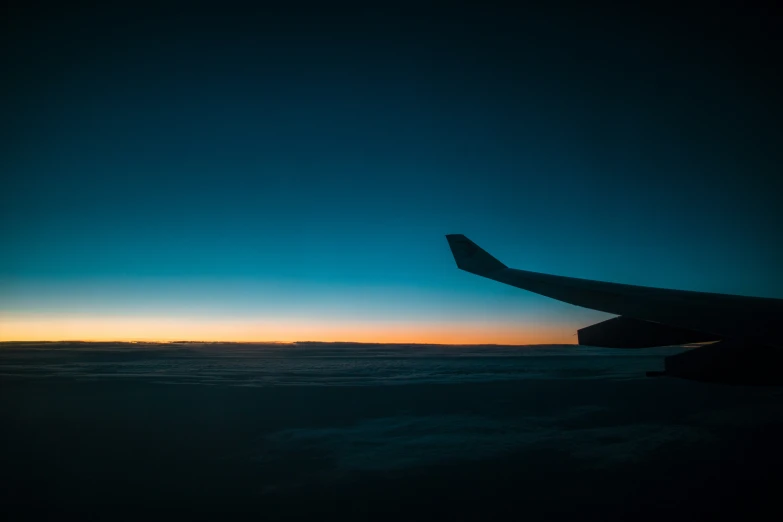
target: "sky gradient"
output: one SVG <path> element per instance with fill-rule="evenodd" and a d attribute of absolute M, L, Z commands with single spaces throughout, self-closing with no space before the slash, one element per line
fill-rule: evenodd
<path fill-rule="evenodd" d="M 770 45 L 775 25 L 765 13 L 722 11 L 672 18 L 650 14 L 452 8 L 287 10 L 238 10 L 221 3 L 222 8 L 193 6 L 142 11 L 114 7 L 56 12 L 7 5 L 3 28 L 2 140 L 0 200 L 0 340 L 115 339 L 489 343 L 573 343 L 575 330 L 607 317 L 469 275 L 455 268 L 444 234 L 463 233 L 511 267 L 570 276 L 661 287 L 783 298 L 783 253 L 780 167 L 783 163 L 780 53 Z"/>

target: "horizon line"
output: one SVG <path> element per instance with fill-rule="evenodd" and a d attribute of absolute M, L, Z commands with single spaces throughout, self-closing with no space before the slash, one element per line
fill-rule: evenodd
<path fill-rule="evenodd" d="M 210 340 L 171 340 L 149 339 L 100 340 L 66 339 L 59 340 L 0 340 L 0 345 L 9 344 L 47 344 L 70 343 L 94 344 L 224 344 L 269 345 L 323 344 L 378 345 L 433 346 L 487 346 L 510 347 L 535 346 L 580 346 L 575 344 L 559 343 L 502 344 L 496 343 L 437 343 L 415 342 L 385 342 L 335 341 L 319 341 L 311 340 L 289 341 L 238 341 Z"/>

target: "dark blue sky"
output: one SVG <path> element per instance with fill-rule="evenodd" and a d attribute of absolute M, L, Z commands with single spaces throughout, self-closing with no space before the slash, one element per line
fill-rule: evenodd
<path fill-rule="evenodd" d="M 472 324 L 470 340 L 525 340 L 532 327 L 559 341 L 602 314 L 583 311 L 458 272 L 442 235 L 463 232 L 511 266 L 565 275 L 656 286 L 783 298 L 781 181 L 783 108 L 779 50 L 772 45 L 777 15 L 724 10 L 673 19 L 652 13 L 437 8 L 248 10 L 217 3 L 210 7 L 49 11 L 7 7 L 3 30 L 2 144 L 0 319 L 6 332 L 46 331 L 47 321 L 92 320 L 99 316 L 287 321 L 295 339 L 302 324 L 341 324 L 347 340 L 393 339 L 442 339 L 451 324 Z M 67 332 L 83 338 L 94 335 L 83 328 Z M 429 334 L 421 324 L 442 325 Z"/>

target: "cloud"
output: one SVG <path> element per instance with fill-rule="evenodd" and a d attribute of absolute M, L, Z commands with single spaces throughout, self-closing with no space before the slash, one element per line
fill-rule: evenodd
<path fill-rule="evenodd" d="M 602 407 L 581 407 L 550 417 L 527 416 L 513 419 L 500 419 L 477 415 L 399 416 L 370 419 L 348 426 L 311 429 L 291 429 L 275 432 L 265 439 L 265 451 L 257 457 L 259 461 L 268 462 L 299 452 L 319 456 L 321 464 L 316 475 L 324 478 L 328 462 L 332 467 L 330 476 L 348 476 L 354 473 L 404 470 L 424 466 L 484 460 L 527 451 L 551 449 L 567 453 L 582 466 L 600 468 L 638 461 L 648 457 L 655 450 L 673 442 L 694 442 L 709 439 L 709 433 L 697 427 L 684 425 L 636 424 L 589 427 L 589 418 L 606 413 Z"/>

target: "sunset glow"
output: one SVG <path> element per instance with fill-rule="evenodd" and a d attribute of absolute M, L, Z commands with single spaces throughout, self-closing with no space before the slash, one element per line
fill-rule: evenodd
<path fill-rule="evenodd" d="M 183 340 L 192 341 L 265 342 L 273 341 L 282 342 L 304 341 L 451 344 L 573 344 L 576 338 L 567 326 L 529 323 L 522 323 L 512 326 L 500 323 L 475 322 L 414 324 L 389 321 L 362 322 L 342 321 L 321 321 L 309 319 L 241 320 L 212 320 L 200 318 L 120 317 L 31 317 L 0 318 L 0 341 L 52 341 L 61 340 L 116 341 L 144 340 L 165 341 Z"/>

